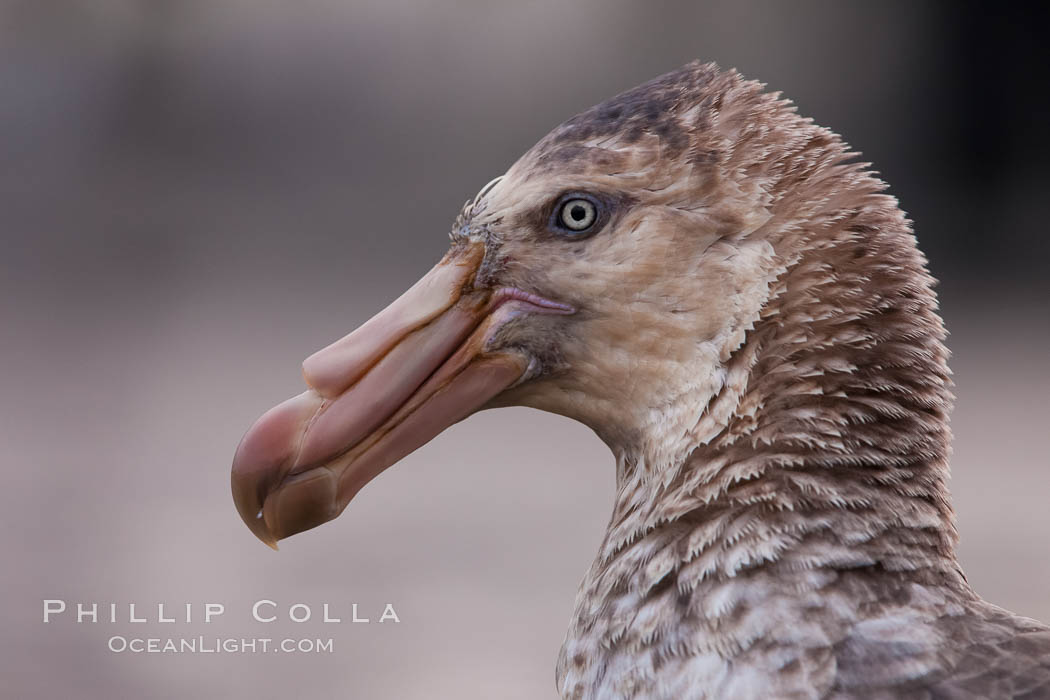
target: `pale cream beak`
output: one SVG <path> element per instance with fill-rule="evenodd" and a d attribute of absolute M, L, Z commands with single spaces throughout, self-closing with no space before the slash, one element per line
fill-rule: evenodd
<path fill-rule="evenodd" d="M 572 308 L 523 293 L 474 288 L 475 275 L 485 251 L 482 243 L 458 246 L 400 298 L 355 331 L 306 359 L 302 372 L 311 389 L 268 410 L 247 432 L 237 449 L 231 471 L 234 502 L 245 524 L 264 542 L 274 548 L 277 541 L 336 518 L 363 486 L 391 465 L 435 437 L 447 427 L 472 414 L 523 376 L 529 360 L 513 352 L 486 352 L 486 345 L 500 325 L 521 312 L 572 313 Z"/>

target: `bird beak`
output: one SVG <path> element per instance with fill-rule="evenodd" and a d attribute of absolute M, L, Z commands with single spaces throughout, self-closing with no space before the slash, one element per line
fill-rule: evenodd
<path fill-rule="evenodd" d="M 256 536 L 275 549 L 277 541 L 337 518 L 357 492 L 379 473 L 436 436 L 447 427 L 475 412 L 524 375 L 528 360 L 512 352 L 486 352 L 486 344 L 502 323 L 512 316 L 491 290 L 474 289 L 475 276 L 484 254 L 484 245 L 477 243 L 457 247 L 401 297 L 354 332 L 312 355 L 302 365 L 309 390 L 269 410 L 250 428 L 238 446 L 232 466 L 232 492 L 240 516 Z"/>

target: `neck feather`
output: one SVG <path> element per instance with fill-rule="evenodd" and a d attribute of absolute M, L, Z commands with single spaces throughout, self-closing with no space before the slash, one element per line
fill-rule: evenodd
<path fill-rule="evenodd" d="M 889 221 L 866 222 L 862 211 L 828 245 L 803 249 L 777 280 L 758 321 L 726 364 L 724 388 L 703 408 L 692 449 L 674 461 L 637 444 L 614 447 L 618 460 L 618 497 L 604 543 L 577 596 L 576 609 L 559 662 L 559 678 L 592 683 L 601 669 L 586 660 L 602 657 L 602 650 L 622 650 L 632 660 L 645 648 L 661 659 L 708 653 L 714 661 L 746 653 L 761 639 L 792 639 L 792 629 L 818 608 L 827 630 L 862 617 L 866 608 L 908 604 L 920 597 L 952 602 L 973 596 L 954 558 L 956 532 L 947 488 L 951 394 L 943 328 L 922 258 L 896 205 L 886 197 Z M 652 435 L 643 444 L 659 444 Z"/>
<path fill-rule="evenodd" d="M 875 194 L 818 233 L 802 240 L 770 288 L 770 296 L 745 340 L 726 362 L 724 387 L 705 407 L 691 407 L 700 417 L 691 448 L 668 464 L 665 457 L 634 445 L 618 446 L 618 500 L 596 567 L 618 580 L 617 568 L 639 594 L 672 580 L 681 592 L 757 569 L 788 571 L 873 567 L 919 580 L 959 579 L 953 548 L 957 538 L 947 486 L 951 397 L 945 334 L 928 274 L 906 221 L 891 197 Z M 650 435 L 643 444 L 660 444 Z"/>

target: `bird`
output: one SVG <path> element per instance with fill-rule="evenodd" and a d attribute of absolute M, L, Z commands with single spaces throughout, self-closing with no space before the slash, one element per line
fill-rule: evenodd
<path fill-rule="evenodd" d="M 591 428 L 615 456 L 616 494 L 608 529 L 580 588 L 556 668 L 557 690 L 562 698 L 1050 698 L 1050 627 L 987 603 L 970 587 L 956 557 L 957 530 L 948 486 L 952 382 L 934 282 L 909 221 L 885 184 L 838 135 L 800 115 L 793 103 L 734 70 L 695 61 L 586 110 L 551 131 L 465 205 L 451 228 L 449 253 L 416 284 L 362 327 L 305 359 L 306 391 L 266 412 L 246 433 L 235 453 L 231 479 L 235 505 L 250 530 L 268 545 L 334 519 L 369 480 L 453 424 L 482 409 L 524 405 L 572 418 Z"/>

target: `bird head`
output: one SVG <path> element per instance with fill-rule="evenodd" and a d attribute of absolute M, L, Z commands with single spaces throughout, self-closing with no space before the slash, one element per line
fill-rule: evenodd
<path fill-rule="evenodd" d="M 726 364 L 757 321 L 791 252 L 776 205 L 783 177 L 769 143 L 790 143 L 802 121 L 778 119 L 791 110 L 736 74 L 694 63 L 596 106 L 556 128 L 466 205 L 454 225 L 449 253 L 410 290 L 361 327 L 308 358 L 302 366 L 308 390 L 270 410 L 246 433 L 235 455 L 232 478 L 235 503 L 247 526 L 268 545 L 337 517 L 365 483 L 452 424 L 483 408 L 524 404 L 585 422 L 612 446 L 653 439 L 684 447 L 695 440 L 698 418 L 727 381 Z M 809 125 L 803 130 L 811 140 L 825 133 Z"/>

